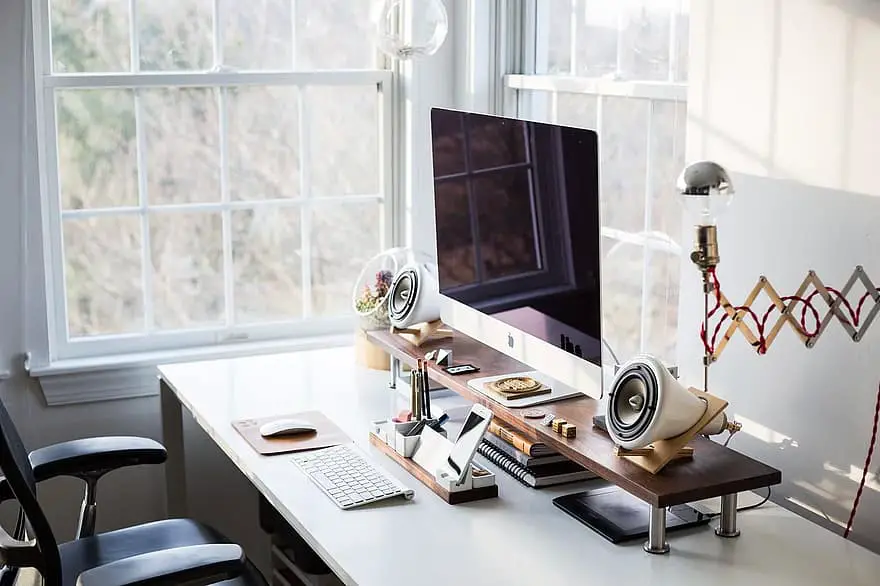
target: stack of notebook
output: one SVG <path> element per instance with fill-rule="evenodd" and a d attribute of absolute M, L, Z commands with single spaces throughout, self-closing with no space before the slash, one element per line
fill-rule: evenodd
<path fill-rule="evenodd" d="M 545 444 L 533 442 L 511 429 L 492 421 L 477 451 L 492 463 L 524 484 L 533 488 L 543 487 L 596 478 L 595 474 L 554 451 Z"/>

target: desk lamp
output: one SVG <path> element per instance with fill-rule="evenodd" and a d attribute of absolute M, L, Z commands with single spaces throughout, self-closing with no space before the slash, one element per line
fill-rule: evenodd
<path fill-rule="evenodd" d="M 714 291 L 711 274 L 720 261 L 717 238 L 717 219 L 729 205 L 734 195 L 734 188 L 727 171 L 717 163 L 710 161 L 700 161 L 688 165 L 679 176 L 677 184 L 684 207 L 695 228 L 695 243 L 690 258 L 702 273 L 704 300 L 704 332 L 708 331 L 710 297 Z M 703 358 L 704 368 L 703 390 L 708 392 L 708 368 L 712 360 L 712 355 L 706 351 Z"/>

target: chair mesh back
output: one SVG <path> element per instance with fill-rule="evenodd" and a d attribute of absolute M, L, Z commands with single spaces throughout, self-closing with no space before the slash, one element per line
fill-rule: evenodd
<path fill-rule="evenodd" d="M 49 524 L 36 498 L 36 485 L 32 467 L 22 441 L 4 405 L 0 401 L 0 469 L 25 515 L 29 524 L 31 536 L 35 539 L 42 555 L 42 565 L 38 569 L 41 573 L 46 586 L 61 585 L 61 571 L 59 554 L 56 541 Z"/>

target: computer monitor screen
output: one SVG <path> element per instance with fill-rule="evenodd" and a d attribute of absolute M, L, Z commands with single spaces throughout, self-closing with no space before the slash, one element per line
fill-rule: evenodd
<path fill-rule="evenodd" d="M 435 108 L 431 115 L 437 258 L 441 294 L 529 335 L 601 366 L 600 239 L 598 144 L 596 133 L 590 130 Z"/>

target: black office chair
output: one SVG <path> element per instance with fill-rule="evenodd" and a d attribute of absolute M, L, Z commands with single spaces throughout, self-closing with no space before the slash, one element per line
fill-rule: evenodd
<path fill-rule="evenodd" d="M 0 528 L 0 584 L 9 584 L 21 568 L 34 568 L 41 574 L 45 586 L 165 586 L 182 583 L 208 584 L 221 583 L 225 586 L 266 586 L 265 579 L 246 558 L 241 548 L 210 527 L 187 519 L 165 520 L 94 535 L 95 487 L 99 478 L 108 471 L 131 465 L 164 462 L 166 450 L 158 443 L 141 438 L 99 438 L 69 442 L 34 451 L 29 457 L 5 407 L 0 402 L 0 469 L 5 477 L 0 480 L 0 502 L 13 498 L 19 503 L 21 514 L 13 535 Z M 76 540 L 58 545 L 36 497 L 36 482 L 57 476 L 72 476 L 86 480 L 86 492 Z"/>

